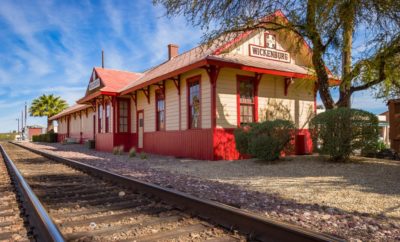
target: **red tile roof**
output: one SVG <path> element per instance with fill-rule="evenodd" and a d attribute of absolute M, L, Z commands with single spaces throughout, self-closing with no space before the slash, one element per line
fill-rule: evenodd
<path fill-rule="evenodd" d="M 105 86 L 100 89 L 100 91 L 111 92 L 116 92 L 130 83 L 131 83 L 139 78 L 144 75 L 141 73 L 137 73 L 125 71 L 118 70 L 108 69 L 97 67 L 95 67 L 94 70 L 96 74 L 104 85 Z"/>

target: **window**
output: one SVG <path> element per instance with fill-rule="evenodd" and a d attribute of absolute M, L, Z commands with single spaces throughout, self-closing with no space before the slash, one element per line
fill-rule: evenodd
<path fill-rule="evenodd" d="M 188 88 L 189 96 L 188 94 L 189 101 L 188 99 L 189 105 L 189 112 L 188 110 L 189 116 L 189 128 L 193 129 L 194 128 L 200 128 L 200 84 L 199 79 L 196 78 L 196 80 L 188 81 Z"/>
<path fill-rule="evenodd" d="M 251 80 L 239 80 L 238 86 L 239 102 L 239 120 L 240 124 L 251 123 L 255 121 L 255 109 L 254 86 L 254 82 Z"/>
<path fill-rule="evenodd" d="M 101 133 L 102 129 L 102 120 L 103 108 L 102 104 L 99 104 L 98 109 L 98 133 Z"/>
<path fill-rule="evenodd" d="M 128 108 L 129 110 L 128 101 L 126 100 L 119 100 L 119 123 L 118 130 L 120 133 L 124 133 L 128 132 Z"/>
<path fill-rule="evenodd" d="M 108 102 L 106 103 L 105 112 L 105 131 L 106 133 L 110 132 L 111 128 L 110 127 L 110 121 L 111 107 L 110 102 Z"/>
<path fill-rule="evenodd" d="M 156 93 L 156 127 L 157 131 L 164 130 L 165 130 L 165 98 L 164 94 L 162 90 L 157 90 Z"/>

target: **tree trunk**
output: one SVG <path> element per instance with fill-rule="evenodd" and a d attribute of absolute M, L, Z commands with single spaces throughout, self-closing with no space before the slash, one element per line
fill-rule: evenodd
<path fill-rule="evenodd" d="M 347 3 L 342 6 L 341 20 L 343 23 L 343 34 L 342 32 L 343 37 L 342 58 L 342 81 L 340 85 L 340 96 L 336 106 L 340 107 L 346 107 L 351 108 L 351 83 L 352 79 L 351 75 L 352 67 L 352 44 L 354 28 L 355 12 L 355 1 L 351 0 Z"/>
<path fill-rule="evenodd" d="M 53 122 L 54 121 L 50 121 L 48 116 L 47 119 L 47 132 L 48 132 L 54 129 Z"/>
<path fill-rule="evenodd" d="M 309 0 L 307 4 L 307 15 L 306 19 L 308 28 L 307 29 L 308 34 L 313 44 L 313 51 L 312 60 L 316 73 L 318 81 L 318 88 L 320 95 L 322 101 L 326 109 L 332 109 L 336 106 L 329 90 L 329 78 L 324 61 L 323 60 L 323 55 L 324 49 L 321 38 L 317 30 L 316 23 L 316 2 L 312 0 Z"/>

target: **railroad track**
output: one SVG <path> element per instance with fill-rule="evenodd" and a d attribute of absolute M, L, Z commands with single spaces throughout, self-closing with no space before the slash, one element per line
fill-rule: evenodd
<path fill-rule="evenodd" d="M 20 209 L 20 202 L 16 191 L 13 185 L 2 157 L 0 157 L 0 218 L 0 241 L 29 241 L 28 232 L 27 228 L 25 226 L 23 216 L 21 216 L 22 212 Z"/>
<path fill-rule="evenodd" d="M 225 205 L 203 200 L 181 193 L 124 177 L 74 161 L 54 156 L 44 152 L 24 149 L 13 144 L 7 143 L 3 147 L 43 205 L 63 238 L 68 241 L 206 241 L 210 242 L 219 241 L 251 241 L 255 240 L 268 241 L 339 241 L 339 239 L 332 237 L 303 230 L 299 228 L 268 220 Z"/>

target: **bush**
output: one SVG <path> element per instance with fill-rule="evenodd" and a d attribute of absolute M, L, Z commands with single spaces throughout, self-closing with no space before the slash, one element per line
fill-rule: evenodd
<path fill-rule="evenodd" d="M 38 135 L 33 135 L 32 137 L 32 141 L 35 142 L 39 142 L 56 143 L 57 141 L 57 133 L 55 133 L 51 132 L 51 133 L 42 134 Z"/>
<path fill-rule="evenodd" d="M 136 149 L 137 148 L 133 147 L 129 150 L 129 157 L 132 157 L 130 158 L 135 157 L 136 157 Z"/>
<path fill-rule="evenodd" d="M 249 132 L 251 128 L 251 125 L 248 125 L 241 127 L 234 130 L 234 133 L 236 148 L 241 154 L 249 154 L 249 136 L 250 138 Z"/>
<path fill-rule="evenodd" d="M 279 159 L 281 152 L 290 145 L 290 141 L 293 139 L 294 124 L 290 121 L 277 119 L 272 121 L 267 121 L 260 123 L 256 123 L 236 129 L 234 132 L 236 145 L 238 151 L 243 154 L 248 154 L 259 159 L 271 161 Z"/>
<path fill-rule="evenodd" d="M 140 157 L 142 159 L 147 159 L 147 154 L 143 152 L 141 152 Z"/>
<path fill-rule="evenodd" d="M 122 155 L 124 148 L 123 146 L 117 146 L 113 148 L 112 153 L 115 155 Z"/>
<path fill-rule="evenodd" d="M 325 112 L 318 115 L 311 120 L 310 125 L 314 147 L 318 147 L 319 153 L 329 155 L 331 160 L 336 161 L 343 162 L 348 160 L 351 154 L 358 150 L 364 155 L 367 154 L 374 153 L 377 151 L 379 135 L 378 130 L 378 118 L 373 114 L 362 110 L 345 108 L 337 108 L 339 109 L 328 110 Z"/>

